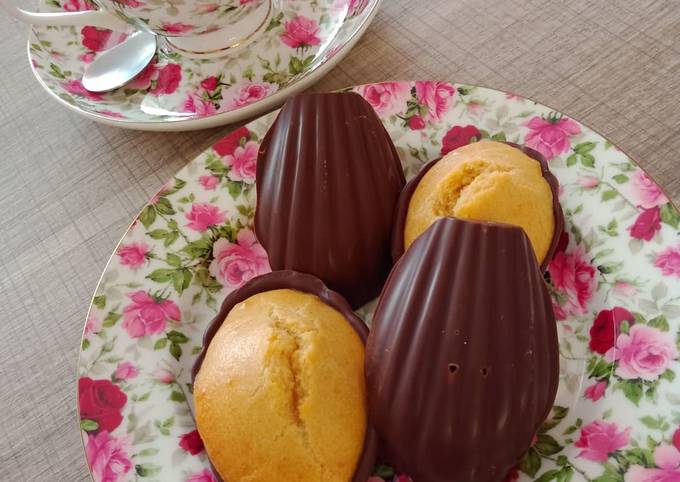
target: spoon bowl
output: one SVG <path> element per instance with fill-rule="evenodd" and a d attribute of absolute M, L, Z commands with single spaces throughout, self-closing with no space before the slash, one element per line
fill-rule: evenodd
<path fill-rule="evenodd" d="M 156 36 L 150 33 L 139 31 L 129 36 L 125 41 L 104 52 L 100 53 L 90 65 L 85 69 L 82 80 L 84 88 L 92 92 L 99 93 L 113 90 L 124 85 L 138 75 L 152 60 L 156 52 Z"/>

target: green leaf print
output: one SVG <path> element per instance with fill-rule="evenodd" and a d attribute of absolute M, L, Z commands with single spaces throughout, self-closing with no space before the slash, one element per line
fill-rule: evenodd
<path fill-rule="evenodd" d="M 553 455 L 558 453 L 563 450 L 563 447 L 550 435 L 543 433 L 537 435 L 537 440 L 533 448 L 538 452 L 543 455 Z"/>
<path fill-rule="evenodd" d="M 156 219 L 156 211 L 153 205 L 147 205 L 142 211 L 139 217 L 139 219 L 142 224 L 146 228 L 150 227 Z"/>
<path fill-rule="evenodd" d="M 553 469 L 546 472 L 539 477 L 540 478 L 535 479 L 535 482 L 548 482 L 556 479 L 557 475 L 560 473 L 560 469 Z"/>
<path fill-rule="evenodd" d="M 83 431 L 90 432 L 96 431 L 99 427 L 98 423 L 96 421 L 88 419 L 82 419 L 80 422 L 80 426 Z"/>
<path fill-rule="evenodd" d="M 106 316 L 103 321 L 102 326 L 106 328 L 108 328 L 114 326 L 121 317 L 122 315 L 119 314 L 112 311 L 106 315 Z"/>
<path fill-rule="evenodd" d="M 169 282 L 172 278 L 175 271 L 174 269 L 159 268 L 153 271 L 153 272 L 146 276 L 146 278 L 159 283 L 165 283 Z"/>
<path fill-rule="evenodd" d="M 643 394 L 643 389 L 641 380 L 623 380 L 618 382 L 613 386 L 616 388 L 620 388 L 623 392 L 625 396 L 637 406 L 638 406 Z"/>
<path fill-rule="evenodd" d="M 656 328 L 662 331 L 669 331 L 670 329 L 668 322 L 665 316 L 664 315 L 660 315 L 650 320 L 649 319 L 648 326 Z"/>
<path fill-rule="evenodd" d="M 296 57 L 291 57 L 291 58 L 289 62 L 289 71 L 291 75 L 296 75 L 304 71 L 304 66 L 303 61 Z"/>
<path fill-rule="evenodd" d="M 612 189 L 613 190 L 607 190 L 602 192 L 601 199 L 603 201 L 608 201 L 613 199 L 616 198 L 617 194 L 618 194 L 617 191 Z"/>
<path fill-rule="evenodd" d="M 671 226 L 677 230 L 680 226 L 680 213 L 675 209 L 671 203 L 667 203 L 661 207 L 660 213 L 662 222 Z"/>
<path fill-rule="evenodd" d="M 535 477 L 541 467 L 542 462 L 540 456 L 537 451 L 532 448 L 521 458 L 519 465 L 519 469 L 531 477 Z"/>
<path fill-rule="evenodd" d="M 136 473 L 141 477 L 151 477 L 156 475 L 160 472 L 161 468 L 159 465 L 153 464 L 136 464 L 135 469 Z"/>
<path fill-rule="evenodd" d="M 93 303 L 96 307 L 103 310 L 106 304 L 106 296 L 104 295 L 96 295 L 93 300 Z"/>
<path fill-rule="evenodd" d="M 181 357 L 182 354 L 182 350 L 180 345 L 176 343 L 171 343 L 169 349 L 170 354 L 171 354 L 178 362 Z"/>
<path fill-rule="evenodd" d="M 653 430 L 667 431 L 670 426 L 666 421 L 665 417 L 661 416 L 654 417 L 647 415 L 649 416 L 644 416 L 640 418 L 640 421 L 647 427 Z"/>
<path fill-rule="evenodd" d="M 187 336 L 180 332 L 176 330 L 171 330 L 173 331 L 168 332 L 167 337 L 172 343 L 178 343 L 182 344 L 186 343 L 190 340 Z"/>

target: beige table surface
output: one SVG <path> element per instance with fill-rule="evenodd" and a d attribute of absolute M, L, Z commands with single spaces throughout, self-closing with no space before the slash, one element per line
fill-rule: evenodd
<path fill-rule="evenodd" d="M 75 371 L 81 332 L 91 295 L 108 258 L 132 217 L 169 177 L 227 131 L 227 127 L 192 133 L 141 133 L 98 125 L 60 107 L 33 79 L 26 57 L 26 27 L 0 16 L 0 310 L 0 481 L 67 481 L 89 479 L 76 422 L 75 401 Z M 660 0 L 588 0 L 553 1 L 485 0 L 387 0 L 364 38 L 342 63 L 315 87 L 324 91 L 359 83 L 395 79 L 432 78 L 478 84 L 516 92 L 564 112 L 603 134 L 636 159 L 657 179 L 676 203 L 680 200 L 680 3 Z"/>

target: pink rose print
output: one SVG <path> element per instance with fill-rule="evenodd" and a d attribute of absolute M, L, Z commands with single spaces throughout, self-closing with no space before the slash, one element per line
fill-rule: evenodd
<path fill-rule="evenodd" d="M 119 4 L 132 8 L 136 8 L 146 5 L 144 4 L 146 3 L 135 0 L 112 0 Z"/>
<path fill-rule="evenodd" d="M 238 181 L 253 182 L 256 174 L 256 166 L 259 144 L 253 141 L 249 141 L 242 147 L 237 147 L 232 155 L 225 156 L 223 160 L 224 164 L 230 168 L 228 176 L 231 180 Z"/>
<path fill-rule="evenodd" d="M 215 189 L 219 183 L 219 178 L 215 176 L 209 175 L 199 176 L 199 183 L 203 186 L 205 190 L 210 191 Z"/>
<path fill-rule="evenodd" d="M 85 11 L 89 10 L 93 10 L 93 6 L 86 0 L 67 0 L 62 3 L 62 7 L 65 11 L 72 12 Z"/>
<path fill-rule="evenodd" d="M 88 377 L 80 377 L 78 380 L 78 403 L 81 420 L 91 420 L 97 424 L 97 431 L 113 432 L 121 423 L 123 419 L 122 410 L 128 400 L 127 396 L 117 385 L 106 379 L 102 379 L 94 380 Z"/>
<path fill-rule="evenodd" d="M 557 319 L 564 319 L 570 315 L 581 315 L 587 313 L 587 303 L 592 297 L 595 286 L 595 269 L 585 258 L 583 248 L 579 247 L 570 253 L 564 252 L 556 253 L 548 268 L 552 283 L 559 296 L 563 296 L 566 300 L 559 304 L 560 310 L 555 312 Z"/>
<path fill-rule="evenodd" d="M 476 101 L 471 101 L 466 104 L 466 108 L 468 112 L 471 116 L 479 118 L 479 116 L 483 113 L 484 109 L 484 104 L 480 102 Z"/>
<path fill-rule="evenodd" d="M 128 362 L 122 362 L 118 364 L 113 376 L 115 380 L 125 380 L 134 378 L 138 376 L 139 371 L 132 363 Z"/>
<path fill-rule="evenodd" d="M 474 141 L 481 139 L 482 135 L 478 128 L 472 125 L 467 125 L 465 126 L 453 126 L 445 135 L 442 140 L 441 154 L 444 155 L 458 148 L 469 144 Z"/>
<path fill-rule="evenodd" d="M 675 431 L 673 435 L 672 440 L 673 445 L 676 449 L 680 450 L 680 427 L 678 427 Z"/>
<path fill-rule="evenodd" d="M 372 84 L 361 86 L 356 89 L 356 92 L 362 96 L 374 109 L 379 116 L 386 117 L 400 113 L 405 111 L 407 107 L 407 102 L 411 95 L 409 84 L 401 82 L 383 82 L 385 83 Z"/>
<path fill-rule="evenodd" d="M 121 482 L 126 479 L 126 475 L 132 468 L 132 462 L 128 454 L 130 445 L 128 438 L 116 438 L 112 436 L 106 431 L 102 431 L 96 434 L 85 435 L 85 445 L 86 457 L 92 473 L 94 482 Z"/>
<path fill-rule="evenodd" d="M 119 119 L 123 119 L 126 117 L 122 113 L 108 110 L 101 110 L 103 111 L 99 111 L 99 114 L 110 117 Z"/>
<path fill-rule="evenodd" d="M 91 311 L 87 319 L 86 324 L 84 330 L 84 335 L 86 336 L 92 334 L 96 334 L 102 331 L 102 322 L 95 313 Z"/>
<path fill-rule="evenodd" d="M 594 402 L 595 402 L 602 398 L 602 397 L 606 391 L 607 387 L 607 382 L 600 381 L 586 388 L 584 392 L 584 396 Z"/>
<path fill-rule="evenodd" d="M 675 247 L 670 247 L 657 255 L 653 265 L 661 269 L 664 276 L 670 276 L 674 275 L 675 277 L 680 278 L 680 244 Z"/>
<path fill-rule="evenodd" d="M 194 231 L 203 232 L 207 230 L 210 226 L 217 225 L 224 223 L 226 217 L 225 213 L 220 211 L 218 207 L 212 204 L 206 203 L 194 203 L 190 211 L 184 215 L 189 222 L 186 226 Z"/>
<path fill-rule="evenodd" d="M 119 257 L 119 261 L 122 266 L 126 266 L 132 269 L 137 269 L 144 265 L 147 259 L 146 256 L 149 250 L 148 246 L 144 241 L 120 245 L 116 252 L 117 256 Z"/>
<path fill-rule="evenodd" d="M 644 171 L 638 171 L 632 176 L 633 183 L 639 202 L 639 206 L 646 209 L 650 209 L 668 203 L 669 201 L 658 185 L 651 179 L 647 175 Z"/>
<path fill-rule="evenodd" d="M 178 87 L 182 77 L 182 73 L 180 65 L 176 64 L 168 64 L 159 70 L 156 86 L 150 91 L 151 94 L 156 95 L 166 95 L 174 93 Z"/>
<path fill-rule="evenodd" d="M 175 376 L 170 370 L 160 368 L 154 371 L 153 374 L 154 379 L 159 382 L 165 384 L 169 384 L 175 381 Z"/>
<path fill-rule="evenodd" d="M 563 307 L 558 304 L 554 299 L 553 302 L 553 309 L 555 316 L 556 320 L 565 320 L 568 316 L 567 312 L 565 311 Z"/>
<path fill-rule="evenodd" d="M 91 92 L 85 89 L 80 80 L 70 80 L 63 84 L 62 85 L 65 90 L 71 94 L 87 98 L 88 100 L 98 101 L 103 99 L 102 95 L 97 93 Z"/>
<path fill-rule="evenodd" d="M 186 112 L 196 113 L 199 117 L 203 117 L 213 115 L 217 113 L 214 103 L 210 100 L 206 99 L 195 93 L 189 93 L 183 105 L 185 113 Z"/>
<path fill-rule="evenodd" d="M 622 307 L 615 307 L 611 310 L 607 309 L 601 310 L 595 319 L 589 331 L 590 339 L 588 345 L 591 350 L 602 355 L 606 354 L 611 348 L 615 346 L 617 334 L 620 332 L 620 328 L 623 322 L 628 322 L 631 326 L 634 322 L 634 315 Z"/>
<path fill-rule="evenodd" d="M 215 76 L 211 76 L 200 82 L 201 87 L 209 91 L 213 91 L 217 88 L 219 84 L 219 80 Z"/>
<path fill-rule="evenodd" d="M 158 71 L 156 65 L 156 61 L 154 58 L 142 71 L 132 80 L 126 84 L 126 88 L 131 89 L 141 90 L 145 90 L 149 88 L 152 80 L 155 80 L 158 76 Z"/>
<path fill-rule="evenodd" d="M 194 28 L 193 25 L 183 23 L 179 22 L 172 23 L 166 22 L 161 27 L 166 33 L 170 34 L 179 35 L 190 31 Z"/>
<path fill-rule="evenodd" d="M 204 444 L 197 430 L 192 431 L 184 434 L 179 437 L 179 446 L 184 450 L 192 455 L 196 455 L 200 453 L 204 450 Z"/>
<path fill-rule="evenodd" d="M 168 320 L 180 321 L 181 317 L 179 308 L 172 300 L 158 300 L 153 298 L 143 291 L 139 290 L 126 295 L 133 301 L 124 308 L 123 321 L 123 327 L 131 338 L 139 338 L 148 335 L 161 333 L 164 329 Z"/>
<path fill-rule="evenodd" d="M 263 99 L 274 93 L 278 88 L 275 84 L 271 84 L 267 82 L 260 82 L 262 83 L 248 81 L 244 81 L 231 87 L 224 95 L 226 99 L 231 99 L 228 103 L 228 110 L 233 110 L 253 103 Z"/>
<path fill-rule="evenodd" d="M 86 53 L 79 55 L 78 58 L 81 61 L 85 63 L 89 63 L 93 62 L 96 56 L 97 55 L 93 52 L 86 52 Z"/>
<path fill-rule="evenodd" d="M 427 113 L 423 119 L 428 122 L 434 122 L 440 120 L 443 115 L 453 106 L 456 90 L 454 86 L 447 82 L 431 81 L 419 81 L 415 83 L 416 94 L 416 98 L 421 105 L 427 107 Z"/>
<path fill-rule="evenodd" d="M 365 9 L 369 2 L 368 0 L 349 0 L 348 9 L 348 16 L 352 17 L 360 15 Z"/>
<path fill-rule="evenodd" d="M 338 11 L 342 11 L 346 8 L 348 17 L 354 17 L 360 15 L 364 10 L 368 4 L 368 0 L 336 0 L 331 6 L 332 9 Z"/>
<path fill-rule="evenodd" d="M 421 130 L 425 128 L 426 124 L 424 120 L 421 116 L 417 115 L 416 115 L 412 117 L 411 117 L 408 122 L 408 127 L 412 130 Z"/>
<path fill-rule="evenodd" d="M 636 295 L 638 291 L 636 287 L 625 281 L 616 281 L 613 287 L 613 292 L 620 297 L 631 297 Z"/>
<path fill-rule="evenodd" d="M 309 19 L 300 15 L 284 23 L 285 31 L 281 38 L 282 42 L 288 46 L 295 49 L 308 47 L 320 44 L 320 39 L 317 35 L 319 32 L 319 28 L 315 20 Z"/>
<path fill-rule="evenodd" d="M 239 232 L 237 236 L 237 243 L 232 243 L 223 238 L 217 240 L 213 247 L 213 254 L 214 258 L 209 267 L 210 273 L 223 284 L 230 287 L 237 287 L 254 277 L 271 271 L 266 253 L 255 237 L 252 231 L 245 229 Z"/>
<path fill-rule="evenodd" d="M 213 147 L 217 154 L 223 157 L 225 156 L 232 155 L 240 145 L 244 145 L 250 139 L 250 131 L 245 127 L 240 127 L 216 143 Z"/>
<path fill-rule="evenodd" d="M 95 27 L 87 26 L 81 29 L 82 40 L 81 41 L 82 45 L 91 51 L 97 52 L 105 50 L 111 46 L 109 42 L 113 31 L 106 29 L 100 29 Z"/>
<path fill-rule="evenodd" d="M 656 234 L 661 228 L 661 220 L 660 209 L 657 207 L 647 209 L 643 209 L 632 225 L 628 229 L 632 238 L 648 241 L 652 240 Z"/>
<path fill-rule="evenodd" d="M 206 468 L 200 472 L 190 475 L 186 482 L 217 482 L 211 470 Z"/>
<path fill-rule="evenodd" d="M 596 462 L 606 462 L 610 454 L 626 446 L 629 442 L 630 428 L 620 431 L 615 423 L 610 423 L 596 420 L 581 428 L 580 438 L 574 444 L 575 447 L 582 449 L 577 456 L 589 460 Z"/>
<path fill-rule="evenodd" d="M 676 446 L 662 445 L 654 449 L 653 455 L 654 463 L 659 468 L 647 468 L 637 465 L 631 466 L 625 476 L 625 482 L 676 482 L 680 481 L 680 452 Z"/>
<path fill-rule="evenodd" d="M 579 124 L 572 120 L 564 117 L 560 118 L 552 117 L 546 119 L 536 116 L 527 122 L 526 126 L 530 129 L 525 138 L 525 144 L 541 153 L 549 160 L 559 155 L 567 152 L 570 148 L 570 137 L 579 134 L 581 131 Z"/>
<path fill-rule="evenodd" d="M 593 189 L 598 187 L 600 183 L 600 182 L 599 178 L 592 176 L 585 176 L 583 177 L 578 179 L 577 182 L 582 188 L 587 189 Z"/>
<path fill-rule="evenodd" d="M 210 13 L 216 11 L 219 7 L 219 5 L 215 3 L 208 3 L 204 4 L 200 4 L 196 9 L 197 13 L 201 14 Z"/>
<path fill-rule="evenodd" d="M 623 379 L 641 379 L 649 381 L 655 380 L 666 370 L 671 367 L 673 361 L 677 359 L 679 355 L 673 335 L 645 325 L 637 324 L 631 327 L 628 334 L 623 333 L 618 336 L 616 343 L 605 355 L 605 359 L 610 362 L 617 361 L 616 375 Z"/>
<path fill-rule="evenodd" d="M 569 236 L 567 231 L 564 231 L 561 235 L 558 241 L 555 252 L 557 253 L 566 251 L 569 245 Z"/>

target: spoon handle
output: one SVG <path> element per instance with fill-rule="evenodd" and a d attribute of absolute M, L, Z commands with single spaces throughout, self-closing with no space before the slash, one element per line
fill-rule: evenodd
<path fill-rule="evenodd" d="M 16 6 L 12 0 L 0 0 L 0 9 L 4 10 L 13 17 L 23 22 L 30 24 L 44 26 L 91 26 L 110 29 L 123 32 L 130 29 L 130 25 L 123 20 L 107 12 L 99 10 L 95 11 L 68 12 L 60 13 L 40 13 L 27 11 Z"/>

